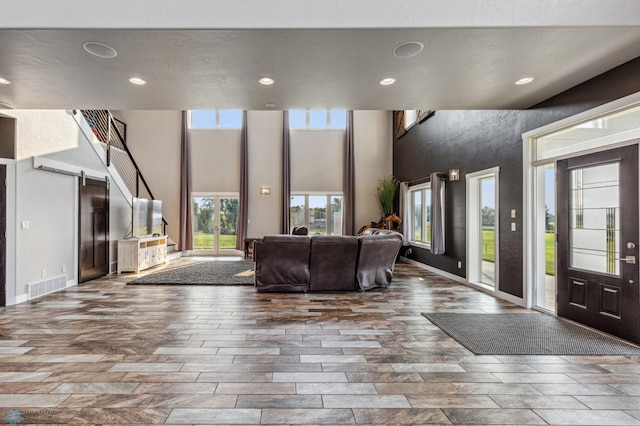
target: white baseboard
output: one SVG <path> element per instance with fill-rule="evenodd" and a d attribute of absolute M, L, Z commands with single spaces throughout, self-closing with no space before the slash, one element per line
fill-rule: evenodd
<path fill-rule="evenodd" d="M 498 290 L 496 292 L 477 285 L 468 281 L 464 278 L 425 264 L 408 258 L 402 258 L 402 260 L 413 265 L 457 282 L 488 294 L 526 308 L 525 300 L 512 295 Z"/>
<path fill-rule="evenodd" d="M 27 293 L 28 294 L 18 295 L 17 295 L 15 300 L 15 304 L 18 304 L 26 302 L 29 300 L 29 294 Z"/>

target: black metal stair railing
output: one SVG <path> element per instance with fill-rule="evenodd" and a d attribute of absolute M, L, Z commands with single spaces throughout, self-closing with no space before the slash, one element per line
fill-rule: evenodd
<path fill-rule="evenodd" d="M 131 194 L 140 198 L 155 199 L 135 160 L 126 143 L 126 124 L 120 120 L 116 119 L 108 110 L 80 110 L 97 139 L 104 144 L 107 157 L 107 166 L 114 165 Z M 168 222 L 163 218 L 163 232 L 166 236 Z"/>

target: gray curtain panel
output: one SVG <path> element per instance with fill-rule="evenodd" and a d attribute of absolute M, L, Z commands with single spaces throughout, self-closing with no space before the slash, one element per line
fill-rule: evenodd
<path fill-rule="evenodd" d="M 188 116 L 187 111 L 182 111 L 181 136 L 181 152 L 180 175 L 180 225 L 179 242 L 180 250 L 184 251 L 193 249 L 192 221 L 191 208 L 191 194 L 192 188 L 191 181 L 190 150 L 188 128 Z"/>
<path fill-rule="evenodd" d="M 237 235 L 236 250 L 244 250 L 244 241 L 247 236 L 248 202 L 248 149 L 247 126 L 247 112 L 243 110 L 242 117 L 241 142 L 240 153 L 240 179 L 239 202 L 237 224 Z"/>
<path fill-rule="evenodd" d="M 344 152 L 343 179 L 343 227 L 342 231 L 343 235 L 355 235 L 355 211 L 354 207 L 355 201 L 355 165 L 353 127 L 353 110 L 347 111 L 345 135 Z"/>
<path fill-rule="evenodd" d="M 289 111 L 283 111 L 283 134 L 282 157 L 282 211 L 281 234 L 287 234 L 290 232 L 290 167 L 290 138 L 289 115 Z"/>
<path fill-rule="evenodd" d="M 431 252 L 438 255 L 445 253 L 445 219 L 444 212 L 445 205 L 444 201 L 445 189 L 445 182 L 441 173 L 433 173 L 430 175 L 431 185 Z"/>

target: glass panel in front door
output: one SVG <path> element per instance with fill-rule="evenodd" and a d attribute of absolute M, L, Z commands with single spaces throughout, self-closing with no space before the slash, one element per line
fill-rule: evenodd
<path fill-rule="evenodd" d="M 570 209 L 569 213 L 570 221 L 570 267 L 597 273 L 620 276 L 620 264 L 617 260 L 620 256 L 620 195 L 619 162 L 607 164 L 572 169 L 570 175 Z"/>
<path fill-rule="evenodd" d="M 193 246 L 194 250 L 211 250 L 215 248 L 214 241 L 215 215 L 215 197 L 197 197 L 197 196 L 193 198 Z"/>

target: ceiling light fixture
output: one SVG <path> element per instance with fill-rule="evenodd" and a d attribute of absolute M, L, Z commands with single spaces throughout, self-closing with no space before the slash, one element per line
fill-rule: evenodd
<path fill-rule="evenodd" d="M 89 53 L 93 55 L 101 58 L 110 59 L 117 57 L 117 51 L 113 48 L 105 44 L 97 42 L 85 42 L 83 45 L 84 50 Z"/>
<path fill-rule="evenodd" d="M 260 84 L 265 85 L 270 85 L 274 84 L 275 80 L 273 78 L 267 77 L 263 77 L 258 80 Z"/>
<path fill-rule="evenodd" d="M 396 79 L 394 78 L 392 78 L 388 77 L 390 78 L 385 78 L 380 81 L 380 85 L 386 86 L 394 84 L 396 81 Z"/>
<path fill-rule="evenodd" d="M 4 85 L 8 85 L 12 83 L 8 80 L 4 78 L 0 77 L 0 84 Z"/>
<path fill-rule="evenodd" d="M 398 58 L 409 58 L 417 55 L 422 52 L 424 46 L 421 42 L 413 41 L 409 41 L 400 44 L 393 49 L 393 55 Z"/>
<path fill-rule="evenodd" d="M 515 82 L 516 85 L 524 85 L 532 82 L 535 79 L 532 77 L 525 77 L 520 79 Z"/>
<path fill-rule="evenodd" d="M 140 78 L 136 77 L 133 77 L 129 79 L 129 82 L 136 85 L 145 85 L 146 83 L 146 81 Z"/>

